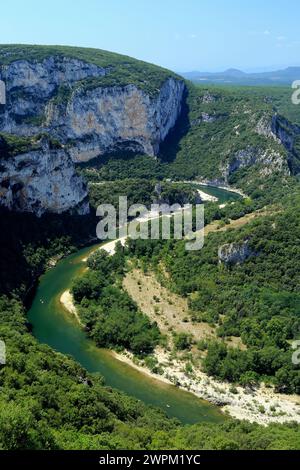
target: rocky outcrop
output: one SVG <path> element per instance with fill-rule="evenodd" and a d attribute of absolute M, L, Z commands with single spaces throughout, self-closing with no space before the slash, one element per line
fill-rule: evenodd
<path fill-rule="evenodd" d="M 249 257 L 257 255 L 250 247 L 248 240 L 242 242 L 236 243 L 225 244 L 219 247 L 218 253 L 219 263 L 223 263 L 227 265 L 232 265 L 241 264 L 246 261 Z"/>
<path fill-rule="evenodd" d="M 287 119 L 277 114 L 273 116 L 272 123 L 272 131 L 276 136 L 286 150 L 288 154 L 288 161 L 290 169 L 293 174 L 296 174 L 300 172 L 300 154 L 296 147 L 296 140 L 300 133 L 300 127 L 296 125 L 291 123 Z"/>
<path fill-rule="evenodd" d="M 256 129 L 257 133 L 266 137 L 271 138 L 284 147 L 287 152 L 288 156 L 288 160 L 289 167 L 292 173 L 297 173 L 300 169 L 299 161 L 300 159 L 300 155 L 295 145 L 297 137 L 300 135 L 300 127 L 290 122 L 282 116 L 276 113 L 271 119 L 269 116 L 263 116 L 258 123 Z"/>
<path fill-rule="evenodd" d="M 233 156 L 224 164 L 221 167 L 222 177 L 227 185 L 230 176 L 239 169 L 250 167 L 257 164 L 261 166 L 260 173 L 263 176 L 267 176 L 272 174 L 277 171 L 284 175 L 289 175 L 290 171 L 288 165 L 287 160 L 281 151 L 275 151 L 277 150 L 270 148 L 265 149 L 250 146 L 233 154 Z"/>
<path fill-rule="evenodd" d="M 196 119 L 191 122 L 191 126 L 193 126 L 198 125 L 204 122 L 205 123 L 213 123 L 225 117 L 224 115 L 214 113 L 210 114 L 205 112 L 202 112 L 199 118 Z"/>
<path fill-rule="evenodd" d="M 281 116 L 277 114 L 273 116 L 271 127 L 272 125 L 272 130 L 273 134 L 275 134 L 278 139 L 284 146 L 288 152 L 293 152 L 294 148 L 295 140 L 296 136 L 300 134 L 300 130 L 299 126 L 291 124 L 288 120 Z"/>
<path fill-rule="evenodd" d="M 43 124 L 45 116 L 46 105 L 57 96 L 61 97 L 62 93 L 67 93 L 67 90 L 71 90 L 72 85 L 77 82 L 88 78 L 94 78 L 104 76 L 106 72 L 105 69 L 75 59 L 62 57 L 49 57 L 41 62 L 30 62 L 26 60 L 20 60 L 13 62 L 9 65 L 0 67 L 0 79 L 5 83 L 6 89 L 6 106 L 0 114 L 0 130 L 6 132 L 19 135 L 33 135 L 42 130 L 46 130 Z"/>
<path fill-rule="evenodd" d="M 49 98 L 58 86 L 64 83 L 69 84 L 91 77 L 100 77 L 106 75 L 106 70 L 93 64 L 88 63 L 77 59 L 60 56 L 51 56 L 40 62 L 36 61 L 32 62 L 25 60 L 17 60 L 6 66 L 2 66 L 1 78 L 6 84 L 6 90 L 8 92 L 22 88 L 25 93 L 38 94 L 38 98 Z"/>
<path fill-rule="evenodd" d="M 264 115 L 258 122 L 256 126 L 256 131 L 258 134 L 268 138 L 271 138 L 278 142 L 280 142 L 280 140 L 277 136 L 276 132 L 274 129 L 274 117 L 271 121 L 269 117 L 270 116 Z"/>
<path fill-rule="evenodd" d="M 58 57 L 49 57 L 40 63 L 21 60 L 4 67 L 0 74 L 0 78 L 6 83 L 7 103 L 4 112 L 0 113 L 0 131 L 26 136 L 44 132 L 70 146 L 70 152 L 74 161 L 85 161 L 112 150 L 120 145 L 152 155 L 156 155 L 160 145 L 176 122 L 181 110 L 182 100 L 185 87 L 184 82 L 169 76 L 154 96 L 150 96 L 143 90 L 132 84 L 124 86 L 103 86 L 100 78 L 110 74 L 110 70 L 75 59 Z"/>
<path fill-rule="evenodd" d="M 43 141 L 40 149 L 24 153 L 11 158 L 0 158 L 0 198 L 1 204 L 11 210 L 26 212 L 34 212 L 37 216 L 41 216 L 45 212 L 61 213 L 67 211 L 73 211 L 79 214 L 87 214 L 89 211 L 89 207 L 86 187 L 81 178 L 77 176 L 74 170 L 74 166 L 70 156 L 64 149 L 50 148 L 49 142 Z"/>
<path fill-rule="evenodd" d="M 255 122 L 255 116 L 253 119 L 255 125 L 254 129 L 257 134 L 269 140 L 269 145 L 266 140 L 264 144 L 250 145 L 240 150 L 226 156 L 225 160 L 220 166 L 220 170 L 223 180 L 227 185 L 232 174 L 241 169 L 248 168 L 255 166 L 258 172 L 261 176 L 269 176 L 276 172 L 285 176 L 300 173 L 300 155 L 296 145 L 296 140 L 300 133 L 300 127 L 289 122 L 289 121 L 278 114 L 265 113 L 260 119 Z"/>
<path fill-rule="evenodd" d="M 80 89 L 73 93 L 66 106 L 58 105 L 51 103 L 47 106 L 46 113 L 47 130 L 62 141 L 76 141 L 76 145 L 71 145 L 70 151 L 74 161 L 87 161 L 108 151 L 112 151 L 120 146 L 154 156 L 158 153 L 160 144 L 174 125 L 180 112 L 183 92 L 183 84 L 170 77 L 164 84 L 156 97 L 151 99 L 145 92 L 132 85 L 121 87 L 97 88 L 87 91 Z"/>
<path fill-rule="evenodd" d="M 300 127 L 290 122 L 282 116 L 277 113 L 271 117 L 269 115 L 265 115 L 261 118 L 257 124 L 256 128 L 256 132 L 260 135 L 270 138 L 274 139 L 278 143 L 282 144 L 286 150 L 290 153 L 295 153 L 295 140 L 298 135 L 300 135 Z"/>
<path fill-rule="evenodd" d="M 218 97 L 214 95 L 207 91 L 206 91 L 202 97 L 202 103 L 207 104 L 213 103 L 213 102 L 217 101 Z"/>

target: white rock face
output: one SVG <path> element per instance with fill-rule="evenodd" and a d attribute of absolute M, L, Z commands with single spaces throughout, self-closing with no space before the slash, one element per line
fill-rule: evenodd
<path fill-rule="evenodd" d="M 246 240 L 243 242 L 226 244 L 219 247 L 218 251 L 219 263 L 224 263 L 228 265 L 242 264 L 245 260 L 252 256 L 255 256 L 256 254 L 249 246 L 249 242 L 250 241 Z"/>
<path fill-rule="evenodd" d="M 160 144 L 174 125 L 181 111 L 182 101 L 185 86 L 183 81 L 170 77 L 162 85 L 156 96 L 152 97 L 134 85 L 107 87 L 94 85 L 90 90 L 82 86 L 71 87 L 82 80 L 100 78 L 110 71 L 75 59 L 51 57 L 39 63 L 30 63 L 25 60 L 14 62 L 0 71 L 0 77 L 5 83 L 9 99 L 4 113 L 0 114 L 0 131 L 26 136 L 41 132 L 45 132 L 65 143 L 73 142 L 72 154 L 74 161 L 86 161 L 120 146 L 153 155 L 157 154 Z M 67 95 L 61 100 L 55 100 L 59 87 Z"/>
<path fill-rule="evenodd" d="M 74 162 L 84 162 L 110 151 L 121 148 L 134 150 L 155 156 L 159 149 L 160 143 L 164 140 L 180 114 L 185 87 L 184 82 L 171 76 L 165 80 L 155 96 L 151 96 L 134 85 L 105 87 L 101 85 L 101 77 L 109 75 L 110 70 L 72 58 L 52 56 L 40 62 L 23 60 L 16 61 L 0 69 L 0 79 L 6 84 L 7 102 L 5 106 L 0 107 L 0 132 L 15 134 L 21 136 L 33 136 L 44 132 L 65 146 L 65 151 L 33 152 L 15 157 L 12 162 L 5 162 L 5 178 L 15 181 L 18 176 L 22 189 L 13 194 L 12 187 L 2 189 L 0 202 L 8 207 L 20 210 L 31 210 L 39 214 L 44 210 L 59 212 L 74 208 L 76 200 L 81 210 L 80 202 L 86 198 L 83 182 L 75 175 Z M 85 80 L 100 80 L 88 87 L 84 86 Z M 24 167 L 19 165 L 24 161 Z"/>
<path fill-rule="evenodd" d="M 88 78 L 96 78 L 104 76 L 106 73 L 105 69 L 76 59 L 60 57 L 50 57 L 40 62 L 36 62 L 32 63 L 26 60 L 18 60 L 0 69 L 0 79 L 6 84 L 6 91 L 8 99 L 5 111 L 0 117 L 0 128 L 2 131 L 21 135 L 33 135 L 40 131 L 40 125 L 34 125 L 35 122 L 25 123 L 24 118 L 31 116 L 39 116 L 43 118 L 45 112 L 45 108 L 50 99 L 57 94 L 58 88 L 61 86 L 69 87 L 76 82 Z"/>
<path fill-rule="evenodd" d="M 281 142 L 279 138 L 278 139 L 274 131 L 274 127 L 273 123 L 274 119 L 272 120 L 269 119 L 269 116 L 263 116 L 259 121 L 257 124 L 256 128 L 256 132 L 260 135 L 265 136 L 265 137 L 274 139 L 275 141 L 279 143 Z"/>
<path fill-rule="evenodd" d="M 248 147 L 235 153 L 231 158 L 229 162 L 227 162 L 220 167 L 224 181 L 228 184 L 228 178 L 236 171 L 240 169 L 250 167 L 257 164 L 261 166 L 260 174 L 263 176 L 273 175 L 274 171 L 278 171 L 285 175 L 290 175 L 290 172 L 287 160 L 281 152 L 270 149 L 264 149 L 248 146 Z"/>
<path fill-rule="evenodd" d="M 11 210 L 26 212 L 33 212 L 40 217 L 45 211 L 59 213 L 72 210 L 79 214 L 87 214 L 89 211 L 89 207 L 86 187 L 79 176 L 75 174 L 73 164 L 71 158 L 65 150 L 61 149 L 50 150 L 49 146 L 45 142 L 40 150 L 33 151 L 19 155 L 13 158 L 0 159 L 0 198 L 1 204 Z"/>
<path fill-rule="evenodd" d="M 42 95 L 49 97 L 55 88 L 62 83 L 71 83 L 91 77 L 100 77 L 105 75 L 105 69 L 89 63 L 72 58 L 62 57 L 56 57 L 52 56 L 40 62 L 36 62 L 32 63 L 26 60 L 20 60 L 13 62 L 9 65 L 3 67 L 1 75 L 3 80 L 6 84 L 7 91 L 20 87 L 24 88 L 28 92 L 37 92 L 39 96 Z"/>
<path fill-rule="evenodd" d="M 47 125 L 60 140 L 66 138 L 77 142 L 70 150 L 74 161 L 87 161 L 108 151 L 120 146 L 154 156 L 158 152 L 160 143 L 165 139 L 169 131 L 175 124 L 181 109 L 182 96 L 184 88 L 183 83 L 170 78 L 165 82 L 157 96 L 153 99 L 133 85 L 123 87 L 99 88 L 86 92 L 78 91 L 72 95 L 66 109 L 50 104 L 47 108 Z"/>

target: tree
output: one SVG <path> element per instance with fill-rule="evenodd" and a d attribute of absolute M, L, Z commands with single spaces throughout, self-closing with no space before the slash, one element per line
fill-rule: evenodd
<path fill-rule="evenodd" d="M 222 360 L 226 357 L 227 353 L 227 349 L 225 344 L 220 342 L 215 341 L 210 343 L 208 347 L 207 354 L 206 358 L 205 358 L 203 363 L 205 371 L 210 375 L 214 375 L 219 376 L 221 371 Z"/>
<path fill-rule="evenodd" d="M 185 333 L 174 334 L 174 343 L 175 349 L 179 350 L 179 351 L 183 350 L 190 349 L 192 341 L 192 336 Z"/>
<path fill-rule="evenodd" d="M 241 376 L 239 382 L 240 380 L 241 385 L 245 386 L 254 387 L 259 383 L 259 375 L 256 373 L 252 371 L 248 371 L 244 373 Z"/>
<path fill-rule="evenodd" d="M 0 444 L 3 449 L 10 450 L 46 449 L 55 448 L 54 439 L 49 428 L 41 422 L 39 422 L 35 419 L 33 414 L 28 407 L 24 404 L 21 406 L 13 402 L 7 403 L 1 402 L 0 407 L 1 411 L 0 416 Z"/>

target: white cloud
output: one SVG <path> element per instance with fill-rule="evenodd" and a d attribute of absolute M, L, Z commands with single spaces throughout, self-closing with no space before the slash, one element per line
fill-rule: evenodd
<path fill-rule="evenodd" d="M 254 36 L 269 36 L 271 35 L 271 31 L 268 29 L 263 30 L 265 31 L 250 30 L 248 34 Z"/>
<path fill-rule="evenodd" d="M 287 47 L 291 48 L 294 47 L 299 47 L 300 45 L 300 41 L 294 41 L 289 43 L 288 42 Z"/>

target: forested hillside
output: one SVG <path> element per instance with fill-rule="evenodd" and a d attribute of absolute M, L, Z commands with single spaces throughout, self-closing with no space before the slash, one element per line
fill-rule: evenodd
<path fill-rule="evenodd" d="M 292 449 L 299 448 L 299 434 L 297 426 L 272 425 L 268 428 L 263 428 L 257 425 L 229 421 L 222 425 L 201 424 L 183 428 L 178 422 L 166 418 L 163 413 L 123 394 L 105 387 L 101 378 L 87 374 L 85 370 L 71 359 L 56 353 L 46 346 L 39 345 L 29 332 L 25 322 L 24 310 L 18 301 L 2 298 L 0 303 L 1 313 L 0 336 L 6 341 L 8 350 L 8 363 L 0 368 L 1 399 L 0 428 L 0 449 L 108 449 L 274 449 Z"/>
<path fill-rule="evenodd" d="M 262 381 L 275 386 L 279 392 L 299 393 L 299 368 L 291 363 L 291 341 L 299 336 L 299 220 L 300 200 L 297 176 L 298 151 L 289 152 L 270 131 L 269 123 L 276 108 L 296 124 L 300 123 L 285 111 L 282 99 L 277 95 L 273 103 L 252 91 L 190 88 L 185 111 L 173 132 L 162 147 L 158 158 L 128 153 L 114 153 L 80 166 L 79 170 L 91 183 L 104 183 L 103 187 L 91 184 L 90 197 L 92 205 L 92 216 L 52 215 L 36 216 L 3 211 L 0 251 L 1 266 L 0 291 L 0 337 L 7 344 L 7 364 L 0 367 L 0 449 L 299 449 L 299 426 L 293 424 L 262 426 L 229 419 L 223 424 L 200 424 L 188 427 L 167 418 L 163 413 L 104 385 L 103 378 L 88 373 L 76 362 L 38 343 L 33 337 L 23 304 L 29 287 L 54 260 L 71 252 L 95 236 L 94 208 L 107 197 L 114 203 L 117 192 L 129 193 L 130 201 L 149 204 L 153 199 L 153 189 L 159 180 L 203 179 L 223 181 L 243 189 L 249 197 L 220 208 L 218 203 L 206 205 L 206 224 L 216 220 L 221 229 L 207 236 L 204 250 L 187 254 L 181 241 L 155 242 L 136 241 L 129 244 L 128 250 L 109 260 L 105 257 L 90 260 L 90 271 L 73 285 L 73 292 L 89 334 L 99 345 L 118 349 L 127 348 L 138 355 L 149 355 L 163 339 L 156 325 L 148 320 L 121 287 L 127 261 L 137 261 L 158 273 L 169 289 L 188 300 L 192 322 L 206 322 L 217 330 L 216 340 L 194 345 L 204 352 L 203 366 L 208 375 L 252 388 Z M 229 243 L 243 244 L 249 243 L 251 256 L 242 263 L 219 263 L 218 248 Z M 137 80 L 152 92 L 157 82 L 144 80 L 127 58 L 123 58 L 122 75 L 109 84 L 122 84 Z M 268 205 L 268 213 L 237 230 L 220 230 L 231 220 L 236 220 Z M 10 139 L 2 135 L 0 142 L 8 159 L 36 142 Z M 228 337 L 240 338 L 244 347 L 241 351 L 228 346 Z M 165 197 L 178 197 L 170 181 L 165 182 Z M 188 197 L 196 195 L 190 187 L 180 187 L 180 194 Z M 103 55 L 93 59 L 103 66 L 109 65 L 110 58 Z M 7 63 L 21 56 L 17 45 L 11 55 L 7 54 Z M 151 78 L 152 71 L 141 64 L 143 74 Z M 27 52 L 37 58 L 35 48 Z M 180 346 L 190 345 L 182 339 Z"/>
<path fill-rule="evenodd" d="M 204 248 L 194 252 L 185 252 L 184 242 L 170 242 L 134 240 L 129 240 L 129 253 L 138 258 L 147 269 L 158 270 L 162 265 L 166 273 L 164 281 L 169 288 L 188 299 L 192 321 L 196 324 L 203 321 L 217 327 L 215 341 L 210 340 L 199 347 L 208 351 L 203 362 L 204 369 L 208 374 L 234 383 L 255 384 L 263 381 L 274 384 L 279 392 L 300 393 L 300 368 L 292 363 L 291 341 L 298 338 L 300 329 L 299 308 L 298 279 L 300 256 L 298 247 L 300 234 L 299 227 L 300 198 L 298 192 L 269 208 L 269 215 L 262 215 L 239 229 L 233 229 L 223 232 L 221 222 L 219 232 L 210 233 L 206 238 Z M 221 340 L 238 336 L 246 347 L 242 350 L 232 348 Z M 220 258 L 219 250 L 223 247 L 230 248 L 229 253 L 236 251 L 237 257 Z M 242 258 L 241 249 L 247 245 L 247 256 Z"/>

